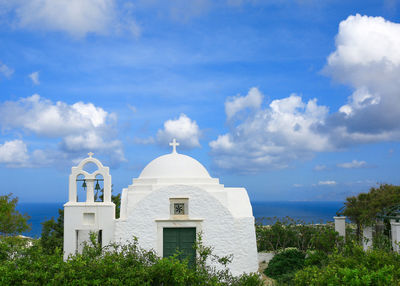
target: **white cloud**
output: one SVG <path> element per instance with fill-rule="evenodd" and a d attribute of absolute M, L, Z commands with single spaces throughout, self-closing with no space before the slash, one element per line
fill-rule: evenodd
<path fill-rule="evenodd" d="M 69 135 L 64 138 L 62 142 L 64 149 L 71 151 L 90 150 L 118 149 L 122 148 L 121 147 L 121 142 L 117 140 L 113 140 L 105 141 L 101 133 L 95 131 L 94 129 L 83 134 L 75 135 Z"/>
<path fill-rule="evenodd" d="M 15 167 L 20 166 L 24 166 L 28 163 L 29 157 L 27 147 L 25 143 L 21 140 L 14 140 L 12 141 L 7 141 L 3 144 L 0 144 L 0 163 L 5 164 L 8 166 Z"/>
<path fill-rule="evenodd" d="M 238 95 L 234 97 L 228 99 L 225 103 L 225 110 L 227 117 L 228 120 L 232 118 L 236 114 L 242 110 L 246 109 L 247 108 L 252 108 L 256 109 L 260 107 L 263 99 L 263 97 L 259 90 L 254 87 L 249 90 L 249 91 L 247 95 L 243 97 L 243 96 Z"/>
<path fill-rule="evenodd" d="M 259 104 L 257 109 L 252 112 L 248 113 L 244 119 L 235 123 L 231 128 L 230 132 L 223 135 L 219 135 L 217 139 L 209 143 L 216 165 L 222 168 L 239 170 L 242 172 L 255 172 L 268 168 L 280 168 L 287 167 L 290 161 L 297 159 L 303 159 L 310 158 L 315 151 L 330 150 L 332 147 L 326 135 L 320 134 L 313 128 L 317 124 L 323 122 L 328 112 L 327 107 L 317 105 L 316 99 L 312 99 L 305 103 L 300 96 L 293 94 L 286 98 L 278 100 L 273 100 L 268 107 L 262 108 Z M 240 101 L 241 97 L 236 97 L 235 101 Z M 251 91 L 255 92 L 256 88 L 252 88 Z M 230 104 L 231 100 L 226 102 Z"/>
<path fill-rule="evenodd" d="M 100 107 L 96 107 L 91 103 L 78 102 L 72 105 L 59 101 L 55 103 L 39 96 L 38 93 L 26 98 L 22 98 L 17 101 L 7 101 L 0 105 L 0 112 L 3 116 L 0 119 L 0 123 L 3 128 L 21 128 L 25 130 L 42 136 L 55 137 L 66 136 L 72 134 L 78 134 L 85 131 L 93 129 L 99 129 L 107 125 L 106 120 L 110 115 Z"/>
<path fill-rule="evenodd" d="M 339 112 L 334 114 L 327 120 L 325 128 L 330 132 L 336 145 L 343 145 L 390 140 L 400 140 L 400 127 L 398 123 L 400 119 L 400 93 L 400 82 L 398 78 L 400 73 L 400 24 L 387 21 L 381 17 L 372 17 L 356 15 L 349 17 L 340 23 L 339 30 L 336 40 L 336 50 L 329 55 L 324 71 L 336 80 L 351 86 L 354 90 L 347 103 L 340 107 Z"/>
<path fill-rule="evenodd" d="M 96 107 L 91 103 L 78 102 L 71 105 L 60 101 L 55 103 L 36 94 L 29 97 L 20 99 L 16 101 L 7 101 L 0 105 L 0 125 L 4 131 L 13 131 L 18 132 L 22 131 L 27 135 L 33 134 L 40 137 L 44 137 L 60 139 L 59 145 L 60 151 L 55 151 L 47 152 L 49 156 L 44 159 L 44 154 L 37 150 L 32 157 L 32 162 L 44 161 L 48 162 L 52 161 L 49 155 L 62 156 L 61 152 L 69 156 L 73 156 L 84 151 L 100 151 L 110 156 L 114 162 L 124 160 L 121 141 L 112 138 L 115 134 L 114 129 L 115 115 L 107 112 L 100 107 Z"/>
<path fill-rule="evenodd" d="M 171 141 L 174 137 L 180 144 L 180 146 L 190 148 L 199 147 L 200 145 L 199 140 L 201 136 L 201 132 L 198 125 L 197 125 L 196 121 L 192 120 L 184 114 L 181 114 L 178 119 L 171 119 L 164 122 L 164 128 L 157 131 L 157 140 L 159 143 L 164 145 Z"/>
<path fill-rule="evenodd" d="M 319 180 L 318 185 L 333 186 L 337 184 L 336 181 L 332 180 L 329 180 L 325 181 L 320 181 Z"/>
<path fill-rule="evenodd" d="M 136 36 L 140 35 L 140 29 L 135 20 L 132 14 L 132 6 L 127 3 L 119 5 L 116 0 L 39 0 L 33 0 L 27 1 L 21 0 L 17 0 L 5 6 L 9 12 L 9 16 L 13 18 L 14 26 L 18 28 L 37 30 L 59 31 L 68 33 L 74 37 L 83 37 L 89 33 L 103 34 L 114 33 L 118 33 L 122 31 L 126 31 Z"/>
<path fill-rule="evenodd" d="M 366 167 L 367 163 L 364 161 L 360 161 L 354 160 L 350 162 L 348 162 L 337 164 L 338 167 L 343 168 L 349 169 L 350 168 L 361 168 Z"/>
<path fill-rule="evenodd" d="M 11 76 L 14 72 L 14 70 L 10 68 L 6 65 L 0 62 L 0 73 L 7 78 L 10 78 Z"/>
<path fill-rule="evenodd" d="M 324 72 L 337 81 L 350 85 L 354 91 L 338 111 L 328 114 L 328 107 L 318 105 L 316 99 L 303 102 L 301 96 L 293 94 L 286 98 L 273 100 L 265 109 L 261 103 L 262 96 L 256 88 L 252 88 L 248 95 L 230 98 L 226 101 L 225 109 L 228 120 L 244 109 L 250 109 L 235 122 L 231 122 L 230 130 L 209 143 L 215 163 L 220 168 L 237 170 L 243 172 L 256 172 L 271 168 L 285 168 L 294 160 L 311 158 L 314 153 L 339 150 L 352 145 L 375 142 L 400 140 L 400 89 L 400 24 L 387 21 L 381 17 L 370 17 L 357 15 L 349 17 L 340 23 L 336 43 L 336 50 L 328 56 Z"/>
<path fill-rule="evenodd" d="M 371 17 L 358 15 L 350 16 L 339 24 L 339 32 L 336 38 L 336 51 L 331 54 L 328 58 L 328 65 L 335 67 L 341 67 L 347 70 L 348 74 L 353 75 L 349 68 L 359 65 L 365 66 L 385 61 L 389 64 L 400 65 L 400 52 L 398 48 L 400 44 L 400 40 L 398 36 L 400 35 L 400 25 L 386 20 L 381 17 Z M 341 75 L 343 81 L 346 75 Z M 353 82 L 354 77 L 350 78 Z"/>
<path fill-rule="evenodd" d="M 31 79 L 33 84 L 35 85 L 39 85 L 40 84 L 39 77 L 39 72 L 37 71 L 35 72 L 34 72 L 30 74 L 29 73 L 29 78 Z"/>

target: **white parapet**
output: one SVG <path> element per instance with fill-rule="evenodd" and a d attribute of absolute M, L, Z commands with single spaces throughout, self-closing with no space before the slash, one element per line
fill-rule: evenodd
<path fill-rule="evenodd" d="M 373 228 L 371 227 L 364 227 L 363 232 L 363 247 L 364 251 L 367 251 L 368 249 L 372 249 L 373 241 Z"/>
<path fill-rule="evenodd" d="M 345 237 L 346 233 L 345 231 L 346 226 L 345 221 L 346 217 L 345 216 L 341 216 L 339 217 L 335 216 L 334 218 L 335 224 L 335 231 L 339 233 L 340 236 Z"/>
<path fill-rule="evenodd" d="M 400 248 L 399 249 L 400 237 L 400 222 L 397 222 L 393 220 L 391 220 L 391 226 L 392 242 L 392 246 L 394 251 L 399 252 Z"/>

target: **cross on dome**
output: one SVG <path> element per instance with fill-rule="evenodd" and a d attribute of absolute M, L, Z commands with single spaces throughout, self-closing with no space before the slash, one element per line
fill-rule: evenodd
<path fill-rule="evenodd" d="M 176 140 L 174 137 L 171 143 L 168 144 L 173 147 L 172 153 L 177 153 L 176 148 L 176 147 L 180 145 Z"/>
<path fill-rule="evenodd" d="M 92 157 L 94 154 L 95 153 L 89 152 L 88 154 L 91 159 Z"/>

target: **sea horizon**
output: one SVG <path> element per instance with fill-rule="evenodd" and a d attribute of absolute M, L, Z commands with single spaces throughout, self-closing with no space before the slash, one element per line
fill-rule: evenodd
<path fill-rule="evenodd" d="M 344 202 L 342 201 L 252 201 L 253 214 L 256 220 L 256 221 L 264 218 L 264 222 L 273 223 L 273 218 L 282 218 L 289 217 L 295 220 L 302 221 L 306 223 L 325 223 L 332 220 L 338 210 L 343 206 Z M 30 216 L 28 223 L 32 224 L 30 232 L 24 232 L 23 235 L 37 238 L 41 236 L 42 226 L 42 222 L 49 220 L 53 217 L 56 221 L 58 217 L 58 209 L 63 208 L 64 202 L 49 202 L 45 203 L 33 202 L 21 202 L 17 204 L 16 209 L 23 214 L 26 214 Z M 265 218 L 271 218 L 270 220 L 266 220 Z"/>

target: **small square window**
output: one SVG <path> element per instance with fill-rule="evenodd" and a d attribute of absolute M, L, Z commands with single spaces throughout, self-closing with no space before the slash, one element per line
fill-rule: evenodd
<path fill-rule="evenodd" d="M 174 203 L 174 215 L 184 215 L 185 213 L 185 204 L 183 203 Z"/>
<path fill-rule="evenodd" d="M 175 218 L 180 219 L 181 219 L 189 215 L 189 203 L 188 198 L 170 198 L 170 215 L 173 216 L 178 216 Z"/>
<path fill-rule="evenodd" d="M 95 213 L 83 213 L 83 224 L 86 225 L 91 225 L 95 224 Z"/>

